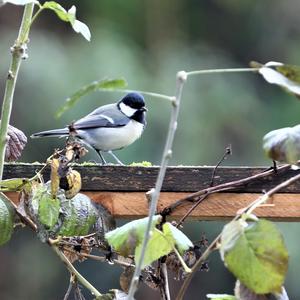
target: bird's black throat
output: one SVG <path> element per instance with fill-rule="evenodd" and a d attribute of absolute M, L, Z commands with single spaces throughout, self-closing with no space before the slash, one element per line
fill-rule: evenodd
<path fill-rule="evenodd" d="M 143 110 L 137 110 L 133 115 L 132 117 L 131 115 L 131 119 L 132 119 L 144 125 L 146 125 L 145 111 Z"/>

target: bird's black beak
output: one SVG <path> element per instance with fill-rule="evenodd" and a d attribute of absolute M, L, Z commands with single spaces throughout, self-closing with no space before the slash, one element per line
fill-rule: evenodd
<path fill-rule="evenodd" d="M 146 112 L 148 111 L 147 107 L 144 107 L 139 110 Z"/>

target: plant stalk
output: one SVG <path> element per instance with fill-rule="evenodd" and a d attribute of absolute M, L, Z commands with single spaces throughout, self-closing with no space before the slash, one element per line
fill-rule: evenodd
<path fill-rule="evenodd" d="M 5 156 L 5 151 L 7 139 L 7 134 L 12 108 L 14 93 L 17 79 L 22 59 L 26 59 L 27 55 L 26 51 L 27 47 L 29 28 L 31 21 L 34 7 L 34 3 L 30 3 L 25 6 L 22 21 L 20 26 L 19 33 L 17 39 L 15 43 L 11 49 L 12 57 L 10 66 L 8 74 L 6 81 L 5 90 L 2 107 L 1 117 L 0 136 L 0 180 L 2 180 L 4 164 Z"/>
<path fill-rule="evenodd" d="M 184 84 L 187 78 L 186 73 L 187 72 L 181 71 L 177 73 L 176 80 L 176 89 L 174 102 L 172 102 L 172 109 L 171 116 L 167 138 L 158 176 L 156 182 L 155 188 L 151 190 L 151 201 L 148 216 L 148 222 L 146 231 L 142 246 L 140 258 L 137 263 L 133 277 L 131 283 L 128 295 L 128 300 L 134 299 L 134 295 L 137 289 L 139 280 L 146 251 L 148 242 L 150 238 L 152 221 L 155 214 L 159 197 L 166 171 L 167 166 L 170 159 L 172 155 L 172 147 L 175 134 L 177 127 L 177 121 L 179 113 L 180 103 Z"/>

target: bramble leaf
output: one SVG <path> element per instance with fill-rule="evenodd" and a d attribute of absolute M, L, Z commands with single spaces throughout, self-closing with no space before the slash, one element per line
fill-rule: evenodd
<path fill-rule="evenodd" d="M 162 218 L 159 216 L 155 216 L 152 223 L 151 230 L 151 235 L 147 247 L 142 267 L 147 266 L 161 257 L 168 254 L 173 251 L 175 247 L 181 252 L 188 249 L 193 246 L 192 242 L 181 232 L 179 230 L 169 223 L 164 223 L 162 232 L 155 227 Z M 139 262 L 143 242 L 148 221 L 148 217 L 142 219 L 133 221 L 106 234 L 105 236 L 109 243 L 118 252 L 122 255 L 126 256 L 135 254 L 135 263 Z"/>
<path fill-rule="evenodd" d="M 95 81 L 81 88 L 68 98 L 67 98 L 65 103 L 55 114 L 56 118 L 58 118 L 66 111 L 72 107 L 77 103 L 80 98 L 92 92 L 99 90 L 108 90 L 121 89 L 126 87 L 127 83 L 125 79 L 121 78 L 117 78 L 115 79 L 104 79 L 97 81 Z"/>
<path fill-rule="evenodd" d="M 50 229 L 57 223 L 59 215 L 60 205 L 60 201 L 56 198 L 53 199 L 50 194 L 49 195 L 46 191 L 45 194 L 44 192 L 39 200 L 39 204 L 38 213 L 39 221 L 44 225 Z"/>
<path fill-rule="evenodd" d="M 138 245 L 142 243 L 147 226 L 148 220 L 148 216 L 146 218 L 135 220 L 124 225 L 116 229 L 105 234 L 105 237 L 111 246 L 113 246 L 115 250 L 124 256 L 133 255 Z M 154 232 L 155 225 L 160 221 L 161 217 L 159 216 L 154 216 L 151 226 L 151 231 Z"/>
<path fill-rule="evenodd" d="M 286 65 L 279 62 L 269 62 L 263 65 L 256 63 L 260 68 L 258 72 L 262 75 L 267 82 L 278 85 L 297 96 L 300 96 L 300 66 L 290 65 Z"/>
<path fill-rule="evenodd" d="M 296 163 L 300 158 L 300 125 L 297 125 L 293 127 L 288 127 L 274 130 L 266 134 L 263 139 L 263 148 L 267 155 L 272 159 L 281 162 L 292 164 Z"/>
<path fill-rule="evenodd" d="M 8 179 L 0 181 L 0 191 L 4 192 L 9 191 L 20 191 L 25 188 L 26 185 L 30 185 L 29 180 L 25 178 L 10 178 L 12 179 Z"/>
<path fill-rule="evenodd" d="M 0 194 L 0 245 L 7 243 L 10 239 L 13 232 L 14 225 L 15 211 L 11 204 L 10 204 L 8 199 L 1 193 Z"/>
<path fill-rule="evenodd" d="M 70 23 L 74 31 L 81 34 L 86 40 L 90 41 L 91 38 L 91 34 L 89 29 L 87 25 L 80 21 L 76 19 L 76 8 L 74 5 L 67 11 L 58 3 L 54 1 L 47 1 L 42 5 L 42 9 L 49 9 L 55 12 L 56 14 L 62 21 Z"/>
<path fill-rule="evenodd" d="M 168 222 L 163 224 L 163 232 L 167 238 L 170 244 L 174 244 L 180 253 L 183 254 L 183 252 L 187 250 L 192 247 L 193 247 L 193 243 L 190 240 L 183 232 L 179 230 L 174 226 L 170 223 Z"/>
<path fill-rule="evenodd" d="M 222 246 L 224 250 L 224 258 L 226 267 L 248 288 L 257 294 L 264 294 L 280 292 L 286 275 L 288 263 L 288 253 L 281 234 L 272 222 L 264 220 L 259 221 L 249 224 L 239 233 L 237 238 L 233 235 L 235 242 L 231 244 L 227 231 L 229 227 L 223 229 L 222 236 L 227 235 L 227 243 L 231 247 Z M 221 237 L 221 244 L 226 241 Z"/>

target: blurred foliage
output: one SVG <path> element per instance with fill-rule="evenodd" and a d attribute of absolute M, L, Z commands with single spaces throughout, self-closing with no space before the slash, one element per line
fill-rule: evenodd
<path fill-rule="evenodd" d="M 213 0 L 209 1 L 181 0 L 124 1 L 120 0 L 78 1 L 58 1 L 67 9 L 74 3 L 77 7 L 77 17 L 89 26 L 92 36 L 90 44 L 72 32 L 68 25 L 58 21 L 53 14 L 44 12 L 36 22 L 31 32 L 29 48 L 29 59 L 23 63 L 17 84 L 11 124 L 21 129 L 28 136 L 34 132 L 64 126 L 81 117 L 98 106 L 118 100 L 123 94 L 98 92 L 88 96 L 60 119 L 54 119 L 54 113 L 68 96 L 89 82 L 107 77 L 123 77 L 127 79 L 130 88 L 165 93 L 169 95 L 174 93 L 176 72 L 183 69 L 187 71 L 208 68 L 245 67 L 253 59 L 264 63 L 271 60 L 300 65 L 300 22 L 299 18 L 300 2 L 296 0 L 267 0 L 263 1 Z M 270 163 L 264 155 L 261 145 L 264 134 L 273 129 L 296 125 L 299 121 L 300 104 L 290 95 L 285 94 L 280 88 L 266 84 L 258 75 L 252 74 L 208 75 L 190 78 L 185 86 L 172 164 L 215 165 L 228 143 L 232 145 L 233 153 L 225 162 L 229 165 L 266 165 Z M 22 229 L 0 252 L 2 267 L 7 272 L 0 274 L 0 299 L 61 299 L 68 284 L 68 273 L 47 247 L 36 241 L 29 232 L 25 237 Z M 148 115 L 148 125 L 141 139 L 117 154 L 121 160 L 128 163 L 145 160 L 159 164 L 169 120 L 169 103 L 147 97 Z M 6 5 L 0 8 L 0 95 L 3 95 L 4 84 L 10 59 L 9 48 L 16 37 L 22 13 L 22 8 Z M 197 284 L 188 291 L 187 299 L 203 299 L 207 292 L 232 292 L 233 282 L 227 272 L 221 265 L 217 265 L 218 257 L 213 256 L 210 261 L 210 273 L 198 273 L 193 282 Z M 297 278 L 300 271 L 293 255 L 297 253 L 297 245 L 293 243 L 298 224 L 281 225 L 292 257 L 286 286 L 292 300 L 299 296 Z M 43 161 L 64 141 L 56 139 L 36 140 L 28 141 L 22 161 Z M 117 278 L 108 275 L 116 272 L 114 267 L 88 262 L 79 266 L 83 274 L 94 271 L 94 283 L 101 291 L 118 285 Z M 210 238 L 220 231 L 220 226 L 202 222 L 200 231 L 207 231 Z M 189 228 L 189 233 L 199 231 L 199 222 Z M 97 155 L 91 151 L 87 159 L 98 160 Z M 152 299 L 145 291 L 137 299 L 143 294 L 143 299 Z M 199 286 L 203 290 L 200 295 Z M 217 288 L 213 282 L 218 282 Z"/>

